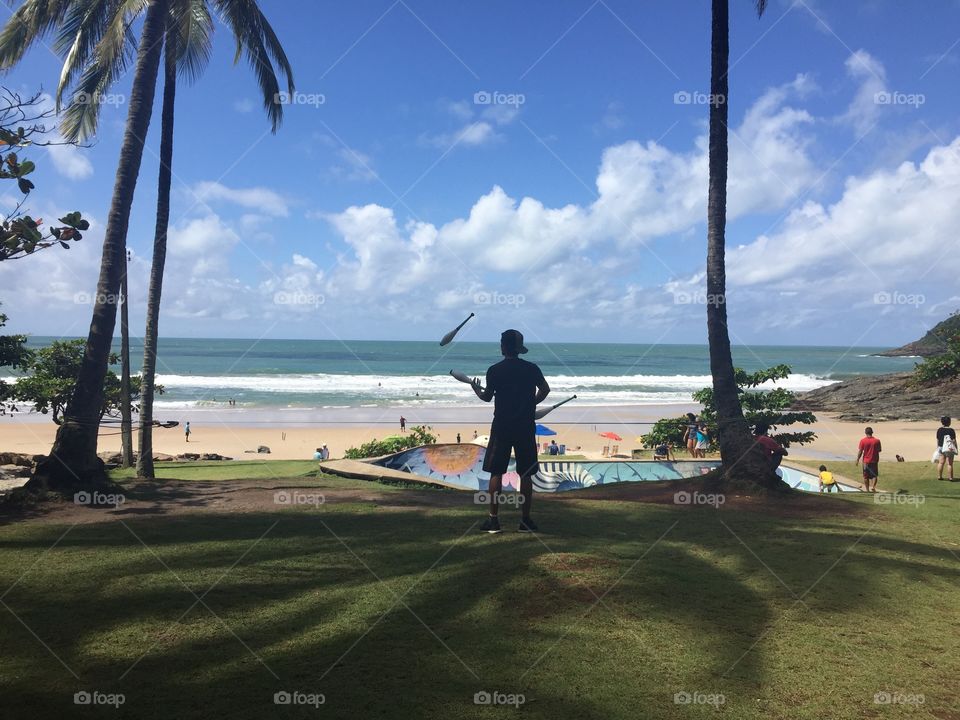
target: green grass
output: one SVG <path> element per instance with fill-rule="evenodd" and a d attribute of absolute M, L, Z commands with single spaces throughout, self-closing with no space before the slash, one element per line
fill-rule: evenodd
<path fill-rule="evenodd" d="M 878 504 L 871 495 L 807 498 L 817 512 L 779 516 L 772 510 L 698 507 L 538 497 L 534 515 L 546 532 L 541 536 L 478 534 L 475 525 L 483 516 L 464 493 L 462 504 L 423 505 L 439 495 L 321 477 L 314 480 L 321 490 L 362 487 L 378 493 L 378 502 L 330 502 L 320 507 L 233 513 L 205 510 L 178 516 L 126 515 L 73 525 L 23 519 L 5 523 L 0 534 L 0 689 L 4 717 L 260 718 L 265 717 L 489 718 L 510 716 L 512 709 L 475 706 L 473 695 L 483 690 L 525 694 L 525 718 L 702 718 L 717 714 L 711 706 L 674 704 L 674 693 L 723 694 L 725 718 L 955 718 L 960 714 L 960 652 L 958 486 L 940 482 L 922 504 Z M 72 694 L 82 689 L 125 694 L 122 710 L 75 708 Z M 273 694 L 281 689 L 326 695 L 321 710 L 273 707 Z M 234 479 L 244 463 L 177 467 L 204 480 Z M 875 704 L 874 695 L 883 692 L 923 695 L 923 705 Z M 896 484 L 925 490 L 922 468 L 904 468 Z M 513 530 L 516 512 L 504 511 L 505 526 Z M 271 462 L 259 478 L 278 475 Z"/>
<path fill-rule="evenodd" d="M 177 479 L 187 481 L 201 481 L 270 479 L 295 477 L 299 478 L 314 475 L 318 472 L 318 460 L 245 460 L 237 461 L 155 462 L 155 474 L 158 479 Z M 134 468 L 118 469 L 111 472 L 111 478 L 119 481 L 133 479 L 136 474 Z"/>
<path fill-rule="evenodd" d="M 900 463 L 896 462 L 880 462 L 878 487 L 889 492 L 905 491 L 911 493 L 942 497 L 960 498 L 960 482 L 937 481 L 937 466 L 929 462 L 913 461 Z M 793 464 L 802 465 L 816 471 L 822 463 L 831 471 L 841 475 L 858 484 L 862 482 L 862 466 L 858 467 L 852 462 L 804 460 L 793 461 L 791 457 Z M 955 467 L 955 476 L 960 478 L 960 462 Z"/>

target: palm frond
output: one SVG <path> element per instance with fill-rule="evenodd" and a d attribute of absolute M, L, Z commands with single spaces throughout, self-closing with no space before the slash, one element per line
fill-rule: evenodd
<path fill-rule="evenodd" d="M 118 12 L 123 4 L 123 0 L 74 0 L 68 12 L 59 26 L 54 46 L 57 52 L 66 53 L 55 98 L 58 112 L 61 107 L 64 93 L 76 77 L 87 65 L 96 47 L 115 19 Z"/>
<path fill-rule="evenodd" d="M 68 12 L 73 0 L 26 0 L 10 17 L 0 33 L 0 69 L 8 69 L 19 62 L 32 45 L 56 27 Z"/>
<path fill-rule="evenodd" d="M 190 82 L 195 82 L 202 74 L 209 62 L 212 51 L 212 38 L 214 30 L 214 23 L 206 0 L 179 0 L 171 6 L 172 31 L 176 34 L 178 69 Z"/>
<path fill-rule="evenodd" d="M 91 58 L 84 69 L 61 123 L 61 131 L 66 139 L 82 141 L 92 136 L 97 130 L 101 108 L 108 91 L 132 64 L 136 56 L 136 39 L 131 28 L 132 20 L 142 13 L 149 4 L 149 0 L 124 0 L 102 33 L 102 37 L 93 50 Z M 57 90 L 61 93 L 67 88 L 63 86 Z"/>
<path fill-rule="evenodd" d="M 278 129 L 283 117 L 283 104 L 280 100 L 280 89 L 274 66 L 275 61 L 286 77 L 288 93 L 292 94 L 294 89 L 292 69 L 276 35 L 254 0 L 213 0 L 216 6 L 237 40 L 236 62 L 243 53 L 254 72 L 263 96 L 263 105 L 274 131 Z"/>
<path fill-rule="evenodd" d="M 758 16 L 759 17 L 763 15 L 769 3 L 769 0 L 755 0 L 756 4 L 756 8 Z"/>

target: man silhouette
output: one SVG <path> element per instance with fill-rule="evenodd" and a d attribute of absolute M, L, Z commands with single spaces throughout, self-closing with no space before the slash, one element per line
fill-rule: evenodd
<path fill-rule="evenodd" d="M 539 530 L 530 517 L 533 491 L 532 476 L 539 470 L 535 431 L 535 407 L 548 396 L 550 389 L 539 367 L 518 357 L 528 352 L 523 343 L 523 336 L 518 330 L 509 329 L 501 334 L 501 352 L 505 359 L 487 369 L 485 389 L 478 378 L 474 378 L 471 385 L 479 398 L 486 402 L 495 400 L 494 415 L 482 470 L 491 474 L 489 485 L 490 505 L 489 516 L 480 530 L 494 534 L 501 532 L 498 514 L 498 500 L 502 490 L 502 477 L 508 466 L 512 449 L 516 458 L 516 469 L 520 479 L 520 490 L 523 500 L 522 517 L 518 530 L 522 532 L 534 532 Z"/>

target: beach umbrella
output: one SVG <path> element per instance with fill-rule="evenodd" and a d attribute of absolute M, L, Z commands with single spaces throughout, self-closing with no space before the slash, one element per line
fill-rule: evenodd
<path fill-rule="evenodd" d="M 540 424 L 536 424 L 535 435 L 538 436 L 553 436 L 558 434 L 551 429 L 545 426 Z"/>
<path fill-rule="evenodd" d="M 623 440 L 623 438 L 617 434 L 612 432 L 606 432 L 604 433 L 600 433 L 599 436 L 605 438 L 619 442 Z"/>

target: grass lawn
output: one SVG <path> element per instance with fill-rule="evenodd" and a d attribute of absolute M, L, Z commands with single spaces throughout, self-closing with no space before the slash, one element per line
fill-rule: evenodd
<path fill-rule="evenodd" d="M 314 462 L 177 464 L 162 474 L 188 481 L 239 480 L 251 486 L 310 485 L 327 500 L 320 506 L 251 506 L 231 513 L 214 505 L 190 506 L 190 492 L 178 497 L 185 513 L 153 513 L 133 502 L 118 509 L 0 518 L 0 694 L 3 718 L 122 717 L 148 718 L 293 717 L 475 718 L 506 717 L 515 709 L 474 704 L 477 692 L 524 696 L 519 712 L 532 718 L 702 718 L 722 713 L 729 718 L 959 718 L 960 661 L 960 484 L 937 483 L 919 463 L 883 464 L 880 485 L 923 496 L 923 502 L 878 503 L 872 495 L 817 496 L 777 502 L 729 499 L 719 507 L 626 501 L 622 486 L 601 489 L 589 499 L 537 496 L 534 516 L 545 532 L 537 536 L 517 534 L 513 508 L 503 514 L 508 532 L 493 537 L 476 531 L 483 514 L 465 493 L 411 490 L 325 477 L 306 477 Z M 124 694 L 121 708 L 74 706 L 77 691 Z M 284 691 L 324 696 L 323 706 L 276 707 L 273 694 Z"/>

